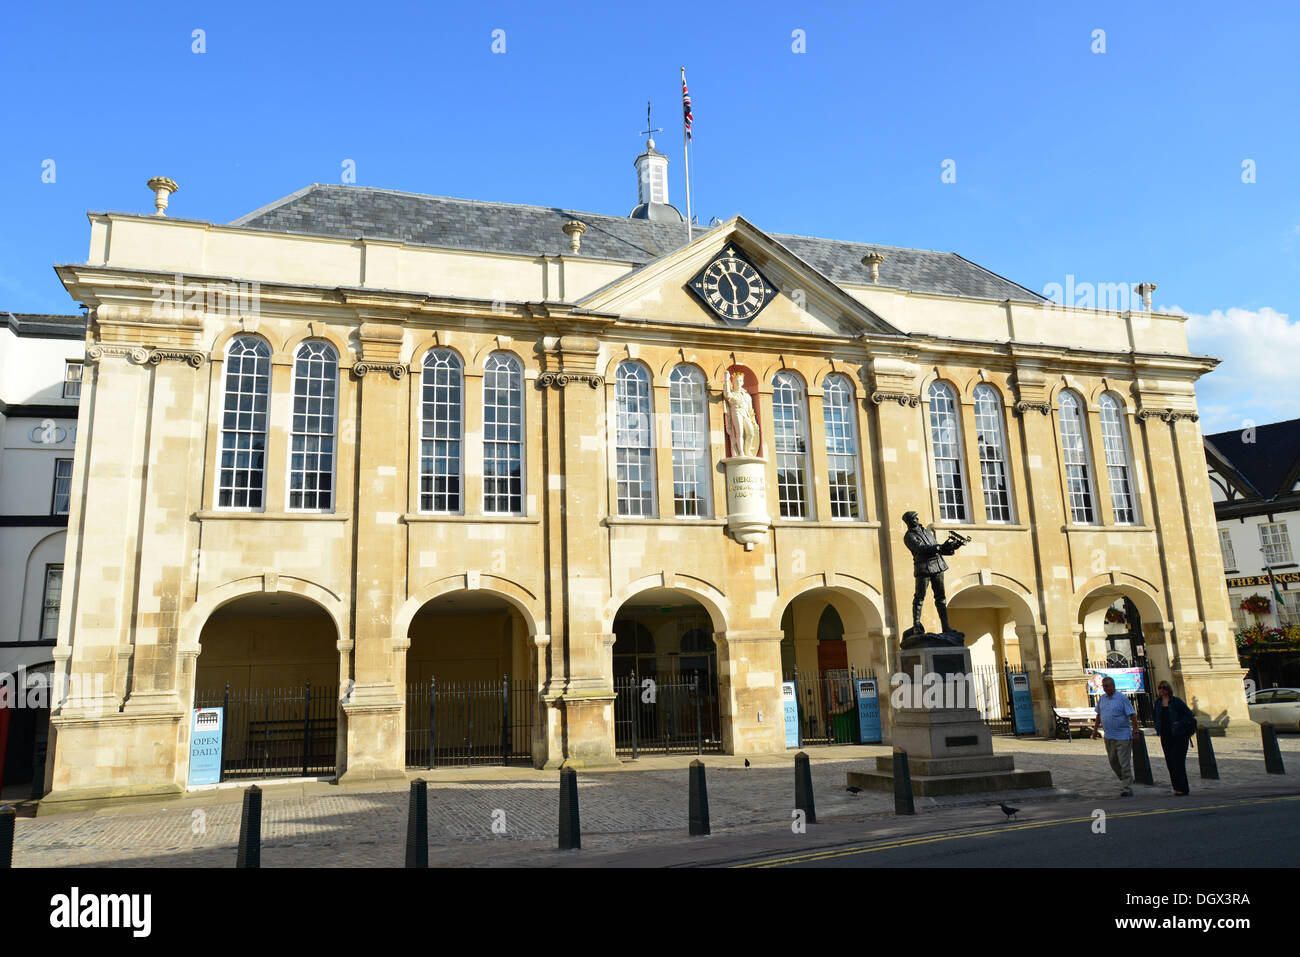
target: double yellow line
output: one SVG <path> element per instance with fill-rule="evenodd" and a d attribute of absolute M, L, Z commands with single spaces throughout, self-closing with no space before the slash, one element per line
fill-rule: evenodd
<path fill-rule="evenodd" d="M 971 838 L 992 837 L 1014 831 L 1021 831 L 1077 823 L 1091 823 L 1094 817 L 1090 814 L 1085 816 L 1053 819 L 1045 821 L 983 826 L 936 835 L 917 836 L 849 847 L 831 848 L 799 855 L 768 859 L 733 865 L 737 868 L 773 868 L 821 861 L 850 856 Z M 1300 794 L 1240 801 L 1221 804 L 1108 813 L 1107 818 L 1128 818 L 1221 809 L 1257 804 L 1300 800 Z"/>

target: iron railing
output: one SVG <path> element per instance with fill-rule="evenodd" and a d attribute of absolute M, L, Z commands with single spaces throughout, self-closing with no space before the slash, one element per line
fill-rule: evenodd
<path fill-rule="evenodd" d="M 1143 674 L 1143 690 L 1135 693 L 1125 692 L 1133 705 L 1141 725 L 1148 727 L 1154 727 L 1154 708 L 1153 703 L 1155 679 L 1153 670 L 1149 662 L 1124 667 L 1139 668 Z M 1087 662 L 1085 667 L 1090 670 L 1113 669 L 1117 667 L 1103 659 Z M 1095 705 L 1097 697 L 1089 687 L 1090 703 Z"/>
<path fill-rule="evenodd" d="M 195 708 L 223 707 L 222 778 L 264 776 L 272 773 L 310 775 L 336 772 L 337 766 L 339 700 L 336 686 L 313 686 L 308 682 L 300 687 L 232 689 L 228 682 L 223 689 L 206 689 L 195 694 Z"/>
<path fill-rule="evenodd" d="M 783 676 L 784 682 L 793 682 L 798 709 L 799 746 L 823 744 L 856 744 L 860 741 L 857 693 L 857 679 L 875 679 L 874 670 L 859 671 L 852 667 L 845 669 L 831 669 L 808 674 L 795 669 Z M 879 694 L 882 701 L 888 696 L 888 688 L 879 688 Z"/>
<path fill-rule="evenodd" d="M 616 752 L 636 758 L 642 753 L 722 753 L 722 743 L 717 688 L 711 683 L 700 683 L 698 675 L 660 674 L 653 677 L 641 677 L 634 674 L 615 678 L 615 734 Z"/>
<path fill-rule="evenodd" d="M 533 681 L 503 676 L 500 680 L 454 681 L 433 679 L 408 685 L 406 701 L 406 761 L 408 766 L 429 768 L 445 765 L 532 763 L 533 753 L 533 723 L 539 694 Z"/>

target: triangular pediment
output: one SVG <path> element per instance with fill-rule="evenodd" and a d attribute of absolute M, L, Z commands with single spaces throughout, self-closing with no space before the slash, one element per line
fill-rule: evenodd
<path fill-rule="evenodd" d="M 583 308 L 637 320 L 715 325 L 721 328 L 739 328 L 777 333 L 798 333 L 850 338 L 866 333 L 901 337 L 905 335 L 798 256 L 738 215 L 671 253 L 641 267 L 587 296 L 577 304 Z M 717 259 L 734 257 L 749 263 L 772 290 L 752 319 L 732 319 L 710 306 L 697 281 Z"/>

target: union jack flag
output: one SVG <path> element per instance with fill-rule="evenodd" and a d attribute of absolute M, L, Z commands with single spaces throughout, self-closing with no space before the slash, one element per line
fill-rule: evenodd
<path fill-rule="evenodd" d="M 686 83 L 684 69 L 682 70 L 683 104 L 684 127 L 688 142 L 691 138 L 691 133 L 693 117 L 691 102 Z"/>

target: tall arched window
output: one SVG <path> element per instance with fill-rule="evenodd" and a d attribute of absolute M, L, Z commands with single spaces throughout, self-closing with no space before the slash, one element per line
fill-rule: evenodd
<path fill-rule="evenodd" d="M 492 353 L 485 362 L 483 385 L 483 508 L 486 513 L 509 514 L 523 514 L 524 493 L 523 470 L 523 379 L 522 364 L 518 358 L 507 353 Z"/>
<path fill-rule="evenodd" d="M 1099 400 L 1100 419 L 1115 523 L 1120 524 L 1137 524 L 1137 513 L 1131 479 L 1131 458 L 1123 414 L 1120 404 L 1114 396 L 1106 393 Z"/>
<path fill-rule="evenodd" d="M 1079 524 L 1091 524 L 1095 521 L 1089 453 L 1086 440 L 1081 401 L 1076 394 L 1065 389 L 1059 395 L 1059 427 L 1072 522 Z"/>
<path fill-rule="evenodd" d="M 837 373 L 826 377 L 823 382 L 823 405 L 831 515 L 832 519 L 856 519 L 860 517 L 860 490 L 857 444 L 857 432 L 854 413 L 853 391 L 847 378 Z"/>
<path fill-rule="evenodd" d="M 808 430 L 805 393 L 802 380 L 796 373 L 782 371 L 773 377 L 773 429 L 776 460 L 779 508 L 783 518 L 807 518 L 811 513 L 809 498 Z"/>
<path fill-rule="evenodd" d="M 648 370 L 641 363 L 628 361 L 617 366 L 615 391 L 616 411 L 616 492 L 617 514 L 624 516 L 654 516 L 655 480 L 653 454 L 653 422 L 650 377 Z"/>
<path fill-rule="evenodd" d="M 422 366 L 421 398 L 420 473 L 419 511 L 456 514 L 462 511 L 463 437 L 463 365 L 458 355 L 449 349 L 435 349 L 425 354 Z"/>
<path fill-rule="evenodd" d="M 244 335 L 231 340 L 226 352 L 217 499 L 217 507 L 254 510 L 264 508 L 265 475 L 269 392 L 270 348 L 266 341 L 256 336 Z"/>
<path fill-rule="evenodd" d="M 296 350 L 293 377 L 294 398 L 288 483 L 288 509 L 293 510 L 331 511 L 334 505 L 335 444 L 337 405 L 338 355 L 333 346 L 322 340 L 308 340 Z"/>
<path fill-rule="evenodd" d="M 928 391 L 928 407 L 935 476 L 941 520 L 963 522 L 967 520 L 964 475 L 962 463 L 961 441 L 955 396 L 951 388 L 943 382 L 936 381 L 931 384 Z"/>
<path fill-rule="evenodd" d="M 670 415 L 673 475 L 674 514 L 685 517 L 709 517 L 711 510 L 708 427 L 706 407 L 706 387 L 703 373 L 693 365 L 682 364 L 675 367 L 670 374 Z"/>
<path fill-rule="evenodd" d="M 982 485 L 987 521 L 991 523 L 1010 523 L 1012 518 L 1002 401 L 997 390 L 992 385 L 982 384 L 975 388 L 973 396 Z"/>

